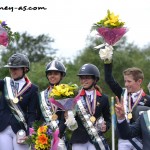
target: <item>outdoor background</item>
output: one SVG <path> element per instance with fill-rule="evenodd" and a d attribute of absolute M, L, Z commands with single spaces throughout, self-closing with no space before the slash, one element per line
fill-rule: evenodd
<path fill-rule="evenodd" d="M 43 90 L 49 85 L 46 77 L 45 76 L 45 67 L 47 63 L 54 59 L 60 60 L 67 67 L 67 74 L 62 83 L 75 83 L 80 86 L 77 75 L 81 66 L 86 63 L 91 63 L 97 66 L 100 71 L 100 81 L 98 82 L 104 93 L 108 95 L 109 99 L 114 96 L 105 82 L 104 77 L 104 72 L 103 61 L 100 59 L 98 50 L 94 50 L 94 47 L 103 43 L 103 39 L 95 32 L 91 33 L 90 31 L 92 24 L 98 21 L 104 17 L 108 9 L 109 9 L 115 13 L 120 15 L 121 20 L 126 21 L 126 26 L 129 30 L 121 40 L 114 46 L 113 63 L 113 75 L 122 87 L 124 87 L 124 80 L 122 74 L 123 70 L 129 67 L 138 67 L 143 70 L 145 77 L 142 87 L 147 94 L 148 92 L 147 85 L 150 80 L 150 32 L 148 16 L 150 10 L 149 8 L 148 1 L 141 2 L 126 0 L 127 1 L 119 0 L 95 0 L 71 1 L 65 0 L 61 1 L 55 0 L 56 1 L 48 0 L 43 1 L 37 0 L 37 4 L 32 1 L 26 0 L 27 1 L 10 0 L 0 1 L 0 7 L 7 5 L 11 7 L 28 6 L 42 6 L 47 7 L 47 11 L 24 11 L 14 10 L 14 12 L 7 10 L 0 10 L 1 16 L 0 20 L 5 21 L 12 30 L 13 32 L 17 32 L 21 35 L 18 39 L 10 43 L 7 49 L 0 49 L 0 80 L 9 75 L 8 70 L 3 68 L 9 58 L 13 53 L 20 52 L 25 54 L 29 57 L 31 64 L 30 72 L 27 74 L 33 83 L 37 84 L 39 87 L 39 91 Z M 111 128 L 105 135 L 111 147 Z M 68 139 L 71 133 L 69 131 Z"/>

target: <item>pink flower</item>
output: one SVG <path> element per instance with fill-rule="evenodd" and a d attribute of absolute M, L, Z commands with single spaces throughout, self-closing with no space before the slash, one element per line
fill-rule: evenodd
<path fill-rule="evenodd" d="M 8 40 L 9 42 L 8 38 L 8 35 L 5 29 L 0 26 L 0 45 L 2 45 L 6 47 L 8 46 Z"/>
<path fill-rule="evenodd" d="M 29 135 L 31 135 L 35 133 L 34 129 L 33 128 L 29 128 Z"/>

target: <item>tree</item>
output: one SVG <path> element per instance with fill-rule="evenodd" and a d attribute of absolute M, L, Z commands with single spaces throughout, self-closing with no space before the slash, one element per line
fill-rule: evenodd
<path fill-rule="evenodd" d="M 31 62 L 38 62 L 42 61 L 45 62 L 50 60 L 54 57 L 57 50 L 52 48 L 50 44 L 54 42 L 54 39 L 53 39 L 47 35 L 45 35 L 43 34 L 36 37 L 34 37 L 30 35 L 25 32 L 25 33 L 20 34 L 19 38 L 14 40 L 14 42 L 11 42 L 9 45 L 7 50 L 1 52 L 2 60 L 3 62 L 7 62 L 8 58 L 13 54 L 17 52 L 20 52 L 26 54 Z"/>

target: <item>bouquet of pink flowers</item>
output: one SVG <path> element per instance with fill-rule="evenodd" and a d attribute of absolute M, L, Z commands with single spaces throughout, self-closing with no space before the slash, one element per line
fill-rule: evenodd
<path fill-rule="evenodd" d="M 104 63 L 110 63 L 112 59 L 113 49 L 113 45 L 120 40 L 127 31 L 127 28 L 125 27 L 124 26 L 125 23 L 119 20 L 119 15 L 114 15 L 114 13 L 108 10 L 107 13 L 107 15 L 101 20 L 93 25 L 92 30 L 95 29 L 96 29 L 100 36 L 104 39 L 105 43 L 101 45 L 99 45 L 94 48 L 99 49 L 100 49 L 99 54 L 101 59 L 104 60 Z"/>
<path fill-rule="evenodd" d="M 7 47 L 8 45 L 8 35 L 6 29 L 4 28 L 6 25 L 4 21 L 2 21 L 4 22 L 0 21 L 0 45 Z"/>
<path fill-rule="evenodd" d="M 108 9 L 107 14 L 104 18 L 105 19 L 103 19 L 98 22 L 94 24 L 93 29 L 96 29 L 97 31 L 103 38 L 106 43 L 112 46 L 118 41 L 122 38 L 123 35 L 127 32 L 127 28 L 125 27 L 123 27 L 125 23 L 119 20 L 119 15 L 114 15 L 114 13 L 109 11 Z"/>
<path fill-rule="evenodd" d="M 0 46 L 3 47 L 7 47 L 10 41 L 14 41 L 14 40 L 19 38 L 19 33 L 15 32 L 14 33 L 12 32 L 10 26 L 9 28 L 5 21 L 1 21 L 0 19 Z"/>

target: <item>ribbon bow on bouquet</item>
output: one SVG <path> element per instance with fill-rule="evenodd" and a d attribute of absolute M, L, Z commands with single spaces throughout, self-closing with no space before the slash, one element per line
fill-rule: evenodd
<path fill-rule="evenodd" d="M 78 128 L 78 125 L 73 112 L 74 111 L 70 110 L 66 113 L 68 113 L 68 116 L 65 123 L 68 128 L 72 131 L 73 131 Z"/>
<path fill-rule="evenodd" d="M 95 47 L 95 49 L 100 49 L 100 57 L 105 63 L 109 63 L 112 58 L 112 57 L 113 51 L 112 53 L 113 48 L 112 46 L 121 39 L 126 32 L 127 32 L 127 28 L 125 27 L 123 27 L 125 23 L 119 20 L 119 15 L 115 16 L 113 12 L 110 12 L 108 9 L 106 17 L 93 25 L 92 30 L 95 29 L 104 40 L 105 43 L 101 45 Z"/>
<path fill-rule="evenodd" d="M 102 44 L 95 47 L 93 48 L 98 49 L 100 49 L 99 54 L 101 59 L 104 60 L 104 63 L 107 64 L 111 63 L 112 59 L 113 52 L 113 48 L 110 44 L 109 46 L 106 42 L 106 44 Z"/>

